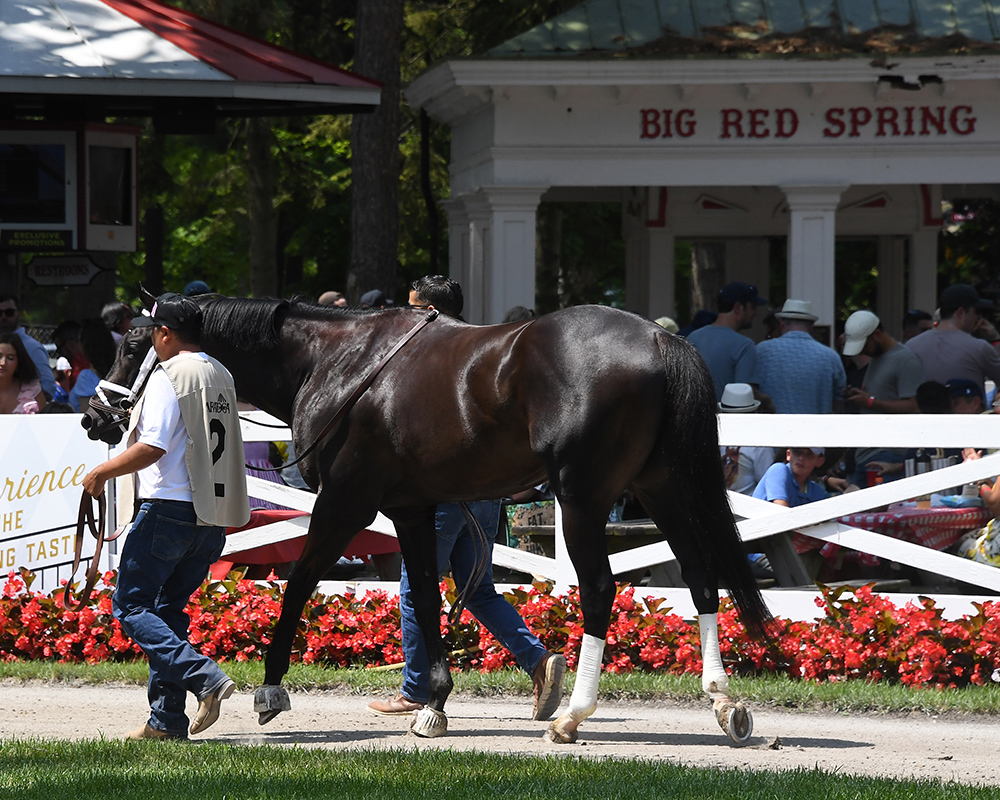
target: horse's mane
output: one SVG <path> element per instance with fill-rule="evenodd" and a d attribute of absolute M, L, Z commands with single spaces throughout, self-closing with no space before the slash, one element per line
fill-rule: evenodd
<path fill-rule="evenodd" d="M 209 340 L 224 341 L 246 352 L 274 349 L 279 343 L 279 332 L 289 307 L 288 301 L 275 299 L 232 298 L 219 295 L 202 295 L 197 298 L 203 310 L 202 337 Z"/>
<path fill-rule="evenodd" d="M 219 295 L 201 295 L 196 298 L 203 309 L 202 337 L 211 340 L 226 341 L 240 350 L 251 352 L 275 349 L 279 344 L 281 328 L 287 318 L 317 320 L 343 319 L 380 313 L 382 309 L 352 309 L 321 305 L 298 299 L 291 300 L 268 298 L 236 298 Z"/>

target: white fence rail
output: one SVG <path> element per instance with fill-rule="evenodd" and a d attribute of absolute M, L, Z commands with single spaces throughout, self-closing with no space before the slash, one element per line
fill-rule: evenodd
<path fill-rule="evenodd" d="M 744 541 L 755 541 L 793 531 L 984 588 L 982 595 L 938 595 L 933 597 L 949 616 L 975 612 L 972 603 L 1000 599 L 1000 569 L 836 522 L 837 518 L 866 511 L 1000 474 L 1000 452 L 984 458 L 790 509 L 731 492 L 730 497 Z M 727 446 L 823 447 L 956 448 L 1000 449 L 1000 416 L 950 415 L 721 415 L 719 440 Z M 497 545 L 494 552 L 495 565 L 550 578 L 562 590 L 576 581 L 561 532 L 561 513 L 557 507 L 555 559 Z M 229 536 L 225 555 L 304 535 L 309 517 L 304 517 L 257 528 Z M 815 590 L 765 590 L 765 596 L 774 613 L 790 618 L 808 620 L 816 617 Z M 612 555 L 611 564 L 616 575 L 673 561 L 673 555 L 667 543 L 655 543 Z M 310 513 L 315 497 L 309 493 L 250 477 L 251 495 Z M 677 612 L 692 617 L 696 611 L 685 588 L 649 587 L 642 592 L 648 596 L 665 597 Z M 398 584 L 360 581 L 324 584 L 323 591 L 362 591 L 376 587 L 398 592 Z M 244 424 L 246 441 L 283 440 L 289 431 Z M 369 529 L 395 536 L 391 522 L 380 513 Z M 889 594 L 897 604 L 917 599 L 913 593 Z M 255 411 L 257 419 L 267 417 Z"/>

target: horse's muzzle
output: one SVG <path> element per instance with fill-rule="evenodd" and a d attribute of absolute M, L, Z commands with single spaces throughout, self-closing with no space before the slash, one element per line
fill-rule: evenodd
<path fill-rule="evenodd" d="M 88 438 L 95 441 L 100 440 L 110 445 L 117 445 L 123 438 L 122 423 L 121 419 L 98 408 L 90 407 L 82 414 L 81 425 L 87 432 Z"/>

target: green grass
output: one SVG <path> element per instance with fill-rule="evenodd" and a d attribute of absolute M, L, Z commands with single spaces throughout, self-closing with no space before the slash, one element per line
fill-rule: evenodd
<path fill-rule="evenodd" d="M 819 684 L 794 681 L 783 675 L 733 679 L 733 694 L 752 703 L 806 711 L 825 709 L 841 712 L 890 712 L 919 711 L 936 714 L 952 712 L 1000 715 L 1000 684 L 954 690 L 912 689 L 897 684 L 852 682 Z M 86 684 L 115 683 L 146 685 L 149 670 L 144 662 L 84 664 L 62 664 L 50 662 L 0 663 L 0 679 L 23 681 L 33 680 Z M 377 695 L 398 690 L 401 680 L 399 670 L 375 669 L 330 669 L 296 663 L 282 682 L 290 690 L 333 690 L 366 695 Z M 608 673 L 601 676 L 600 694 L 601 700 L 630 699 L 647 701 L 664 700 L 686 702 L 700 701 L 702 697 L 699 677 L 636 672 L 628 675 Z M 487 674 L 468 672 L 453 673 L 456 693 L 486 696 L 529 695 L 531 688 L 529 677 L 517 670 L 503 670 Z M 261 662 L 225 662 L 223 668 L 243 690 L 262 685 L 264 670 Z M 575 675 L 568 673 L 566 688 L 571 691 Z"/>
<path fill-rule="evenodd" d="M 608 760 L 592 761 L 560 756 L 538 757 L 405 749 L 332 752 L 299 748 L 237 747 L 219 744 L 89 741 L 72 743 L 17 740 L 0 745 L 0 789 L 6 799 L 48 800 L 68 794 L 88 800 L 186 798 L 213 800 L 217 798 L 290 798 L 400 800 L 407 798 L 481 799 L 486 793 L 492 798 L 580 798 L 613 798 L 617 800 L 656 798 L 767 800 L 854 800 L 868 798 L 887 800 L 994 800 L 997 788 L 844 776 L 811 769 L 779 772 L 693 768 L 664 762 Z"/>

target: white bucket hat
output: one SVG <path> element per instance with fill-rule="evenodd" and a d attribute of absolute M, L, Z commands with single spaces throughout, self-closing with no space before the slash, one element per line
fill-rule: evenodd
<path fill-rule="evenodd" d="M 752 386 L 745 383 L 730 383 L 725 386 L 722 398 L 718 405 L 719 411 L 730 413 L 745 413 L 754 412 L 760 405 L 760 401 L 754 399 Z"/>
<path fill-rule="evenodd" d="M 781 310 L 775 313 L 775 316 L 780 319 L 802 320 L 814 322 L 819 318 L 811 312 L 811 304 L 809 300 L 786 299 Z"/>

